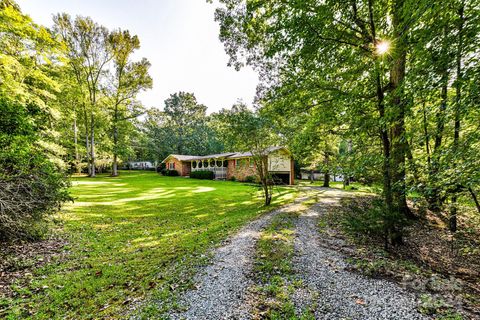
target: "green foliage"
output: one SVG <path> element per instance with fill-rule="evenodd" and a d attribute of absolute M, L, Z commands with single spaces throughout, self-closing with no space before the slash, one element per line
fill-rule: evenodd
<path fill-rule="evenodd" d="M 107 28 L 93 21 L 91 18 L 78 16 L 73 20 L 67 13 L 54 15 L 55 31 L 62 40 L 65 47 L 69 71 L 73 74 L 77 91 L 80 98 L 80 107 L 75 110 L 78 114 L 83 114 L 82 118 L 85 131 L 84 142 L 85 140 L 85 154 L 88 165 L 88 172 L 90 176 L 95 176 L 97 170 L 96 165 L 97 155 L 98 151 L 96 147 L 96 135 L 98 135 L 99 127 L 105 130 L 105 118 L 100 117 L 104 114 L 103 104 L 100 103 L 103 97 L 101 84 L 106 80 L 105 77 L 109 62 L 113 59 L 112 40 L 113 38 Z"/>
<path fill-rule="evenodd" d="M 264 193 L 265 205 L 269 205 L 272 196 L 273 188 L 272 178 L 268 166 L 268 151 L 272 146 L 276 146 L 281 144 L 280 136 L 273 131 L 268 118 L 263 116 L 261 113 L 250 110 L 245 104 L 237 103 L 230 110 L 226 109 L 221 110 L 216 116 L 218 121 L 224 125 L 219 130 L 222 137 L 231 142 L 230 145 L 234 146 L 236 150 L 251 153 L 250 161 L 253 161 L 256 175 Z M 241 166 L 245 166 L 247 163 L 242 161 Z"/>
<path fill-rule="evenodd" d="M 0 118 L 0 195 L 0 241 L 17 238 L 28 239 L 37 238 L 43 235 L 45 217 L 58 210 L 61 204 L 69 198 L 66 188 L 68 184 L 64 175 L 63 150 L 58 144 L 56 127 L 51 123 L 57 121 L 59 110 L 54 103 L 47 103 L 56 99 L 60 86 L 53 71 L 60 55 L 60 46 L 49 30 L 35 24 L 28 16 L 24 15 L 13 1 L 0 0 L 0 108 L 2 116 Z"/>
<path fill-rule="evenodd" d="M 0 170 L 0 240 L 6 240 L 16 238 L 38 238 L 43 232 L 42 223 L 47 215 L 57 211 L 63 202 L 70 199 L 67 192 L 68 183 L 61 168 L 55 165 L 45 153 L 40 144 L 40 134 L 44 129 L 45 118 L 49 116 L 45 111 L 32 103 L 26 106 L 1 99 L 0 104 L 2 115 L 0 119 Z"/>
<path fill-rule="evenodd" d="M 255 176 L 250 175 L 250 176 L 245 177 L 245 182 L 250 183 L 258 183 L 258 178 Z"/>
<path fill-rule="evenodd" d="M 421 313 L 432 316 L 434 314 L 436 319 L 445 320 L 461 320 L 465 318 L 461 314 L 452 311 L 452 306 L 442 299 L 441 298 L 426 294 L 422 294 L 420 297 L 420 302 L 419 309 Z"/>
<path fill-rule="evenodd" d="M 393 232 L 401 233 L 405 225 L 407 225 L 407 221 L 405 217 L 401 215 L 396 216 L 396 214 L 388 213 L 383 201 L 379 197 L 360 199 L 353 199 L 342 201 L 345 209 L 341 222 L 345 230 L 353 236 L 359 238 L 363 237 L 385 239 L 387 242 L 393 235 L 389 233 Z"/>
<path fill-rule="evenodd" d="M 130 133 L 135 130 L 132 120 L 144 113 L 143 107 L 136 99 L 138 94 L 144 90 L 152 88 L 153 81 L 148 72 L 150 65 L 149 61 L 145 58 L 137 62 L 132 62 L 131 57 L 140 47 L 140 42 L 137 36 L 131 36 L 128 30 L 124 31 L 119 30 L 111 33 L 109 42 L 113 55 L 113 67 L 115 71 L 111 76 L 109 87 L 107 91 L 107 98 L 112 120 L 111 131 L 113 146 L 113 176 L 118 175 L 117 169 L 118 163 L 117 156 L 122 156 L 125 158 L 132 153 L 129 143 Z"/>
<path fill-rule="evenodd" d="M 186 154 L 199 155 L 214 154 L 223 151 L 223 147 L 214 128 L 211 123 L 210 118 L 206 113 L 206 106 L 199 104 L 196 99 L 193 93 L 180 92 L 171 95 L 165 102 L 164 112 L 157 109 L 148 110 L 146 120 L 139 125 L 146 136 L 144 149 L 148 150 L 148 158 L 155 159 L 160 161 L 170 154 Z"/>
<path fill-rule="evenodd" d="M 162 175 L 165 176 L 170 176 L 172 177 L 179 176 L 179 172 L 176 170 L 162 169 L 161 172 Z"/>
<path fill-rule="evenodd" d="M 199 170 L 197 171 L 192 171 L 190 174 L 190 178 L 196 179 L 200 179 L 213 180 L 214 178 L 214 173 L 213 171 L 205 170 Z"/>
<path fill-rule="evenodd" d="M 480 185 L 478 164 L 479 141 L 478 84 L 478 39 L 480 32 L 479 9 L 474 0 L 440 1 L 433 6 L 428 0 L 363 1 L 288 1 L 224 0 L 214 16 L 220 25 L 220 38 L 230 59 L 230 65 L 239 68 L 248 65 L 260 72 L 262 81 L 258 91 L 260 113 L 270 119 L 270 126 L 284 137 L 303 166 L 354 178 L 364 183 L 382 184 L 386 212 L 394 219 L 404 216 L 412 218 L 406 204 L 406 193 L 413 191 L 420 193 L 439 212 L 451 200 L 449 221 L 456 221 L 457 197 L 468 195 L 474 200 Z M 379 52 L 379 44 L 389 44 L 386 52 Z"/>
<path fill-rule="evenodd" d="M 54 99 L 59 89 L 59 83 L 48 73 L 59 57 L 60 46 L 50 31 L 45 28 L 34 23 L 31 18 L 22 13 L 14 1 L 0 0 L 0 96 L 22 103 L 30 101 L 44 109 L 49 109 L 46 103 L 46 99 Z"/>

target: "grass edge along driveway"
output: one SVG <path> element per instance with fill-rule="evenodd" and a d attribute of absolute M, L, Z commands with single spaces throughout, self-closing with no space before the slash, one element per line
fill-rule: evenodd
<path fill-rule="evenodd" d="M 0 302 L 2 309 L 7 305 L 6 317 L 11 319 L 22 318 L 48 319 L 57 318 L 106 318 L 122 315 L 134 303 L 151 297 L 153 292 L 156 299 L 172 299 L 169 290 L 174 291 L 180 286 L 190 286 L 188 279 L 182 279 L 188 269 L 199 263 L 206 252 L 244 224 L 265 212 L 293 200 L 298 192 L 291 188 L 280 188 L 275 192 L 272 206 L 265 208 L 257 188 L 251 185 L 236 182 L 197 180 L 178 177 L 163 177 L 153 172 L 123 172 L 116 179 L 103 174 L 95 178 L 80 177 L 72 179 L 72 194 L 76 199 L 74 204 L 67 205 L 57 218 L 61 225 L 57 231 L 69 240 L 67 259 L 49 264 L 35 271 L 30 280 L 15 287 L 16 296 Z"/>

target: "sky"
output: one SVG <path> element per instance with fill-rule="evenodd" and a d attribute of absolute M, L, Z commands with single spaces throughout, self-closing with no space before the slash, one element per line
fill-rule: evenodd
<path fill-rule="evenodd" d="M 73 16 L 79 15 L 89 16 L 95 21 L 111 29 L 121 28 L 139 36 L 141 47 L 135 56 L 135 60 L 145 56 L 152 64 L 150 72 L 154 82 L 153 89 L 141 94 L 139 98 L 146 107 L 164 108 L 164 100 L 177 91 L 193 92 L 199 103 L 206 104 L 209 113 L 225 108 L 229 108 L 238 100 L 242 100 L 248 105 L 252 105 L 259 76 L 249 67 L 239 71 L 227 66 L 228 58 L 219 39 L 219 25 L 214 20 L 215 5 L 202 0 L 16 0 L 23 12 L 31 16 L 35 22 L 49 27 L 53 25 L 52 16 L 63 11 Z"/>

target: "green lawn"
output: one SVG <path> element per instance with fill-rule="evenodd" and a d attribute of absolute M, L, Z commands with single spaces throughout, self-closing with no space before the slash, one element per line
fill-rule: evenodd
<path fill-rule="evenodd" d="M 59 217 L 61 222 L 60 233 L 69 239 L 69 256 L 62 261 L 52 263 L 36 271 L 28 287 L 18 286 L 18 298 L 0 302 L 0 310 L 7 306 L 7 318 L 32 317 L 38 319 L 119 317 L 131 305 L 143 300 L 148 301 L 153 296 L 157 299 L 171 299 L 170 288 L 189 285 L 188 279 L 182 279 L 194 265 L 202 260 L 200 256 L 229 235 L 234 230 L 265 211 L 257 188 L 250 185 L 234 182 L 196 180 L 177 177 L 163 177 L 151 172 L 121 172 L 121 177 L 114 178 L 103 175 L 93 178 L 80 177 L 72 180 L 72 195 L 76 198 L 75 203 L 67 206 Z M 295 195 L 294 189 L 284 188 L 275 193 L 273 207 L 291 201 Z"/>

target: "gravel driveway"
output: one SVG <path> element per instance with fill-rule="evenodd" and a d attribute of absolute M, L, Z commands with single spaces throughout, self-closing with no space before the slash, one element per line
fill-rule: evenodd
<path fill-rule="evenodd" d="M 409 319 L 427 319 L 416 310 L 416 296 L 401 288 L 397 284 L 385 280 L 368 278 L 359 274 L 344 270 L 347 266 L 343 256 L 336 251 L 328 248 L 330 243 L 332 248 L 342 245 L 342 240 L 328 239 L 323 239 L 318 227 L 318 217 L 326 210 L 340 204 L 338 200 L 346 194 L 342 190 L 324 189 L 321 201 L 299 216 L 296 225 L 296 231 L 297 237 L 294 244 L 296 254 L 294 261 L 295 272 L 308 289 L 294 294 L 294 300 L 299 309 L 304 308 L 312 304 L 316 305 L 315 312 L 315 319 Z"/>
<path fill-rule="evenodd" d="M 242 228 L 238 233 L 228 240 L 214 252 L 214 257 L 209 265 L 199 272 L 195 279 L 197 289 L 186 292 L 180 299 L 180 303 L 187 309 L 183 312 L 173 312 L 169 315 L 171 319 L 200 319 L 204 320 L 227 319 L 250 319 L 249 308 L 247 301 L 248 289 L 254 282 L 249 276 L 252 270 L 255 251 L 255 244 L 259 237 L 261 232 L 269 223 L 273 217 L 283 212 L 295 210 L 307 198 L 300 198 L 292 204 L 266 214 Z"/>
<path fill-rule="evenodd" d="M 331 206 L 338 205 L 338 201 L 345 193 L 341 190 L 317 188 L 321 195 L 320 202 L 300 215 L 296 223 L 296 230 L 294 268 L 299 278 L 303 280 L 306 289 L 295 292 L 292 298 L 298 309 L 314 305 L 316 319 L 425 319 L 416 310 L 416 299 L 414 295 L 404 290 L 394 283 L 383 280 L 369 278 L 345 270 L 346 264 L 342 255 L 322 243 L 318 227 L 318 217 Z M 240 231 L 215 250 L 214 257 L 209 265 L 200 270 L 195 279 L 196 289 L 185 292 L 180 298 L 180 303 L 185 307 L 184 311 L 172 311 L 168 316 L 172 319 L 251 319 L 250 311 L 249 287 L 254 285 L 251 275 L 256 242 L 261 232 L 270 222 L 274 216 L 286 211 L 295 211 L 306 198 L 301 198 L 295 203 L 267 214 L 243 227 Z"/>

